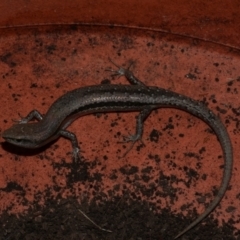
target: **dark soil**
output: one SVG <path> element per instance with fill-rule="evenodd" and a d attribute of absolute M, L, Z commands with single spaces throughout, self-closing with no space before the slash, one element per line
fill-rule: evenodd
<path fill-rule="evenodd" d="M 175 216 L 165 209 L 161 214 L 155 215 L 152 210 L 155 207 L 143 202 L 131 201 L 127 195 L 122 198 L 117 198 L 111 202 L 103 202 L 97 205 L 94 201 L 89 204 L 85 201 L 80 205 L 75 199 L 61 200 L 49 200 L 44 208 L 38 207 L 28 212 L 28 214 L 17 217 L 6 214 L 2 214 L 1 221 L 2 230 L 0 233 L 0 239 L 6 240 L 19 239 L 54 239 L 103 240 L 115 240 L 119 239 L 130 240 L 143 240 L 148 239 L 155 240 L 170 240 L 193 220 L 183 220 L 182 216 Z M 218 240 L 222 239 L 226 240 L 235 239 L 233 236 L 233 231 L 229 225 L 225 224 L 220 229 L 217 225 L 209 216 L 204 222 L 196 227 L 180 238 L 186 240 L 203 240 Z M 99 228 L 92 223 L 77 210 L 80 209 L 93 221 L 99 226 Z M 107 232 L 103 229 L 111 230 L 112 232 Z"/>

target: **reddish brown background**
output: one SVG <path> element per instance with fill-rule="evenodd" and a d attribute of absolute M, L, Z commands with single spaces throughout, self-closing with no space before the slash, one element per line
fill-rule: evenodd
<path fill-rule="evenodd" d="M 32 1 L 11 1 L 11 5 L 8 0 L 2 0 L 0 7 L 1 12 L 0 19 L 0 25 L 5 28 L 11 26 L 26 26 L 50 24 L 70 24 L 74 23 L 81 24 L 115 24 L 125 26 L 143 27 L 183 35 L 196 37 L 233 46 L 239 48 L 240 41 L 238 28 L 240 28 L 239 1 L 235 0 L 231 1 L 209 1 L 193 0 L 195 1 L 179 0 L 177 3 L 164 0 L 140 1 L 130 1 L 126 0 L 118 1 L 109 0 L 87 1 L 40 1 L 36 0 Z"/>
<path fill-rule="evenodd" d="M 238 151 L 240 142 L 239 135 L 239 45 L 239 1 L 224 2 L 214 1 L 178 1 L 177 4 L 166 1 L 44 1 L 10 1 L 0 1 L 0 23 L 1 29 L 0 48 L 1 99 L 0 128 L 1 132 L 12 125 L 12 119 L 18 119 L 18 114 L 25 115 L 34 108 L 45 114 L 52 102 L 67 91 L 83 86 L 108 82 L 115 83 L 126 83 L 125 78 L 113 79 L 105 69 L 112 66 L 107 57 L 111 57 L 118 64 L 127 66 L 133 60 L 133 72 L 146 84 L 162 87 L 184 94 L 196 100 L 204 101 L 221 118 L 229 133 L 234 147 L 234 162 L 233 175 L 229 189 L 220 205 L 212 215 L 190 233 L 189 240 L 198 235 L 199 239 L 233 239 L 239 235 L 239 195 L 240 179 L 238 171 L 240 158 Z M 99 211 L 100 206 L 93 209 L 92 205 L 86 207 L 83 202 L 93 201 L 109 207 L 115 199 L 128 197 L 125 203 L 137 200 L 150 211 L 146 214 L 158 213 L 163 222 L 156 222 L 156 227 L 151 220 L 147 228 L 155 230 L 160 239 L 171 239 L 200 213 L 205 209 L 219 185 L 222 175 L 222 153 L 215 136 L 203 122 L 186 113 L 172 109 L 162 109 L 152 113 L 146 122 L 143 140 L 146 146 L 136 145 L 125 158 L 120 158 L 130 145 L 117 143 L 126 135 L 134 131 L 136 113 L 89 115 L 74 122 L 68 129 L 76 134 L 83 150 L 83 163 L 80 167 L 72 164 L 70 142 L 62 138 L 40 150 L 31 151 L 3 144 L 0 150 L 0 206 L 3 234 L 13 240 L 17 224 L 20 238 L 27 235 L 27 224 L 20 226 L 16 219 L 12 220 L 10 216 L 26 216 L 32 220 L 32 229 L 40 220 L 41 226 L 37 229 L 43 229 L 46 212 L 58 212 L 61 217 L 60 202 L 64 199 L 75 199 L 83 210 L 92 214 L 92 218 L 100 224 L 105 223 L 99 216 L 105 215 L 106 219 L 106 228 L 115 229 L 115 233 L 123 239 L 130 239 L 129 235 L 125 236 L 119 225 L 123 225 L 126 232 L 129 228 L 128 218 L 116 219 L 116 209 L 110 214 L 106 209 L 97 216 L 91 213 Z M 61 236 L 60 230 L 68 223 L 53 221 Z M 182 221 L 183 215 L 188 217 L 186 221 Z M 77 233 L 73 239 L 81 239 Z M 74 209 L 71 218 L 77 214 Z M 113 234 L 111 239 L 118 239 Z M 169 211 L 167 217 L 164 211 Z"/>

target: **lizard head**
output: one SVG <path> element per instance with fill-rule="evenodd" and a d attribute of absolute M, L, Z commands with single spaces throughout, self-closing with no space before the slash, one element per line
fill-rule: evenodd
<path fill-rule="evenodd" d="M 41 144 L 39 142 L 39 135 L 37 132 L 36 123 L 29 123 L 25 124 L 16 124 L 11 127 L 3 132 L 2 135 L 3 138 L 8 142 L 14 145 L 26 148 L 36 148 L 40 147 Z"/>

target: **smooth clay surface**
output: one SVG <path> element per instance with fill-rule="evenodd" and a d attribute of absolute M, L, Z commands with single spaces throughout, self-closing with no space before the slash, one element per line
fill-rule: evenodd
<path fill-rule="evenodd" d="M 138 142 L 127 155 L 122 157 L 132 144 L 122 142 L 123 136 L 134 133 L 137 113 L 104 113 L 85 116 L 75 121 L 67 130 L 76 134 L 81 147 L 82 160 L 80 164 L 73 164 L 70 141 L 62 138 L 40 149 L 32 150 L 19 148 L 6 143 L 1 138 L 0 159 L 0 187 L 1 239 L 39 239 L 43 236 L 48 239 L 172 239 L 201 213 L 205 210 L 217 191 L 222 177 L 224 164 L 222 151 L 215 135 L 206 124 L 196 117 L 177 109 L 162 108 L 152 112 L 145 122 L 142 142 Z M 109 61 L 109 57 L 119 65 L 127 67 L 132 63 L 131 69 L 139 79 L 148 85 L 162 87 L 203 102 L 221 119 L 230 135 L 233 144 L 234 162 L 231 182 L 223 200 L 211 215 L 185 235 L 183 239 L 235 239 L 239 236 L 240 196 L 240 157 L 238 152 L 240 144 L 239 129 L 240 100 L 239 96 L 240 82 L 240 59 L 238 50 L 204 41 L 167 34 L 116 28 L 84 27 L 64 27 L 3 30 L 0 39 L 0 57 L 1 97 L 0 128 L 1 132 L 13 125 L 13 120 L 27 115 L 34 108 L 44 114 L 55 100 L 69 90 L 95 84 L 128 84 L 124 77 L 114 78 L 107 69 L 116 67 Z M 80 209 L 99 226 L 100 230 L 77 210 Z M 107 232 L 100 228 L 110 229 L 112 233 Z"/>

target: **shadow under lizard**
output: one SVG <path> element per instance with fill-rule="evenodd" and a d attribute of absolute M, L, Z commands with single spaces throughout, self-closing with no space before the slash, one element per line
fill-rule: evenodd
<path fill-rule="evenodd" d="M 202 103 L 180 94 L 160 88 L 147 86 L 136 78 L 131 71 L 120 67 L 117 71 L 112 70 L 117 76 L 125 76 L 132 85 L 97 85 L 79 88 L 71 91 L 62 96 L 53 103 L 45 115 L 43 116 L 36 110 L 31 111 L 26 117 L 21 119 L 19 122 L 3 132 L 2 137 L 8 142 L 15 145 L 27 148 L 38 148 L 62 136 L 69 139 L 72 144 L 75 161 L 78 159 L 80 150 L 76 136 L 72 133 L 66 130 L 66 129 L 73 121 L 82 116 L 93 113 L 108 112 L 140 111 L 137 121 L 135 134 L 125 138 L 126 142 L 135 142 L 141 139 L 143 131 L 143 123 L 152 110 L 163 107 L 180 109 L 189 113 L 199 118 L 209 125 L 216 135 L 221 145 L 224 157 L 224 172 L 220 188 L 214 199 L 203 213 L 174 238 L 176 239 L 195 226 L 214 210 L 223 197 L 227 189 L 231 177 L 233 157 L 231 142 L 227 131 L 225 127 L 218 117 Z M 35 118 L 40 121 L 37 122 L 29 122 Z"/>

